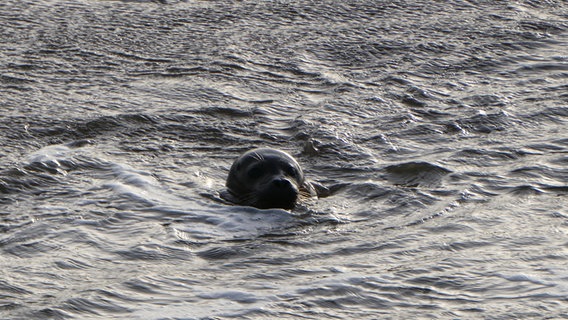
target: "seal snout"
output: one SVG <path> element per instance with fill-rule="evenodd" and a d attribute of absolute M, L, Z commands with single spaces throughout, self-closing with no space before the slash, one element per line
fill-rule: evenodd
<path fill-rule="evenodd" d="M 274 189 L 281 190 L 289 190 L 293 188 L 293 186 L 291 182 L 287 179 L 283 177 L 279 177 L 274 179 L 273 179 L 270 184 Z"/>
<path fill-rule="evenodd" d="M 297 200 L 299 191 L 296 185 L 286 177 L 276 177 L 271 180 L 260 194 L 258 206 L 264 208 L 279 208 L 290 209 L 294 207 Z"/>

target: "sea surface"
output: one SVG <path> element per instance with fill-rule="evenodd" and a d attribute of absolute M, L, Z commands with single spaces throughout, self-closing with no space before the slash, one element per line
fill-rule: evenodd
<path fill-rule="evenodd" d="M 179 0 L 1 0 L 0 11 L 0 319 L 568 319 L 568 2 L 560 0 L 485 1 L 481 0 L 217 1 Z M 330 196 L 304 202 L 292 211 L 266 210 L 230 205 L 219 199 L 230 165 L 239 154 L 253 147 L 273 147 L 292 153 L 302 165 L 308 178 L 329 188 Z"/>

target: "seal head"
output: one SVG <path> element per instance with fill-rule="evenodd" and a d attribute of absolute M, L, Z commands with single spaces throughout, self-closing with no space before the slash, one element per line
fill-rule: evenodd
<path fill-rule="evenodd" d="M 305 182 L 303 172 L 297 161 L 290 155 L 282 151 L 269 148 L 260 148 L 248 151 L 241 155 L 232 165 L 226 182 L 227 192 L 221 195 L 227 200 L 237 204 L 252 206 L 262 209 L 273 208 L 292 209 L 301 197 L 314 195 L 313 187 Z"/>

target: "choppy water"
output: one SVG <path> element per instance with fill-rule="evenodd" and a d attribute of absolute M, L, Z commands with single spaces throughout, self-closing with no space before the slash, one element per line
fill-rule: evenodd
<path fill-rule="evenodd" d="M 3 0 L 0 6 L 0 319 L 236 319 L 342 319 L 475 318 L 487 319 L 568 318 L 568 4 L 564 1 L 261 1 L 203 1 Z M 271 146 L 294 153 L 310 178 L 331 188 L 334 195 L 304 204 L 292 212 L 231 206 L 216 201 L 233 158 L 255 146 Z"/>

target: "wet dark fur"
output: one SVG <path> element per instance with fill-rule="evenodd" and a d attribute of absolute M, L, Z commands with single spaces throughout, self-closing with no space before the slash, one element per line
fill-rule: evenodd
<path fill-rule="evenodd" d="M 227 192 L 221 193 L 224 199 L 237 204 L 251 206 L 263 209 L 272 208 L 292 209 L 300 199 L 314 197 L 316 193 L 314 187 L 305 181 L 303 171 L 295 159 L 283 151 L 267 148 L 249 150 L 239 157 L 232 165 L 226 182 Z"/>

